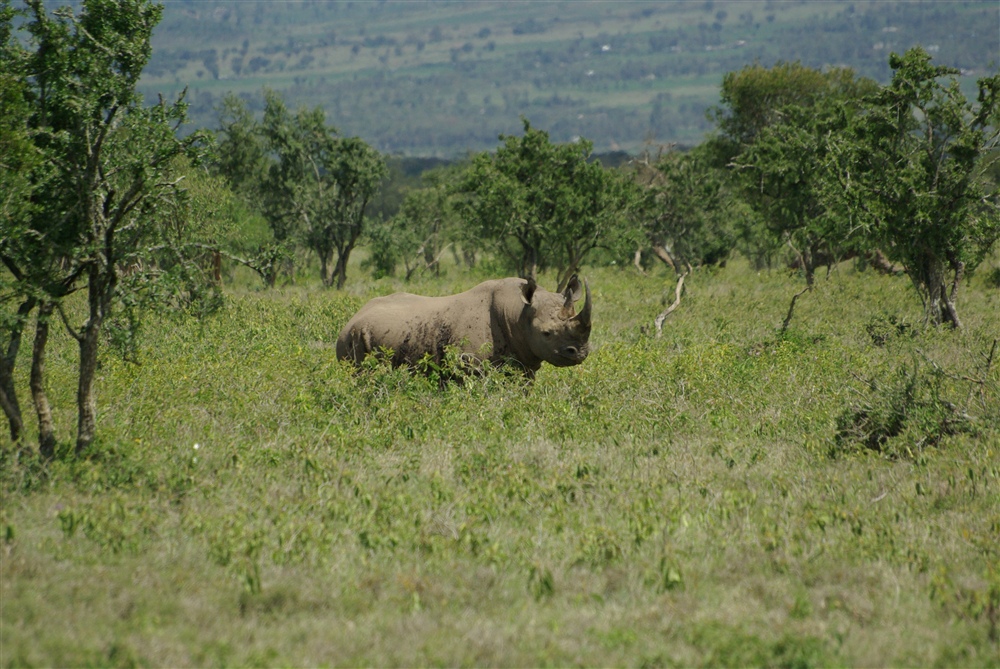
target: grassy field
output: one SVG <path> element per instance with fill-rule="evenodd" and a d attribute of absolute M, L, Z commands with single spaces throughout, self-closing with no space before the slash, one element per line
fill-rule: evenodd
<path fill-rule="evenodd" d="M 91 458 L 42 463 L 2 445 L 0 662 L 1 666 L 343 666 L 486 665 L 517 666 L 1000 666 L 1000 360 L 986 361 L 1000 330 L 996 259 L 962 287 L 959 304 L 966 332 L 924 331 L 917 299 L 906 280 L 842 265 L 799 300 L 790 330 L 779 338 L 778 328 L 802 280 L 779 271 L 758 273 L 741 260 L 691 276 L 684 301 L 657 339 L 648 330 L 674 289 L 671 276 L 605 268 L 586 271 L 594 296 L 593 354 L 579 368 L 543 368 L 532 388 L 497 372 L 440 389 L 434 381 L 381 367 L 357 374 L 334 359 L 333 342 L 342 324 L 367 298 L 404 287 L 392 278 L 373 282 L 355 273 L 344 293 L 304 284 L 270 291 L 231 287 L 221 312 L 203 319 L 167 317 L 147 328 L 137 366 L 106 354 L 99 372 L 99 446 Z M 68 442 L 72 431 L 74 345 L 63 333 L 54 334 L 48 368 L 58 428 Z M 488 276 L 450 270 L 440 279 L 423 279 L 405 288 L 433 295 L 463 290 Z"/>

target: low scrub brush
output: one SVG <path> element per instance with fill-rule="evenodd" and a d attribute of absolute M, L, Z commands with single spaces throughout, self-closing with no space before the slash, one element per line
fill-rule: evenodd
<path fill-rule="evenodd" d="M 874 378 L 863 380 L 863 388 L 857 391 L 857 399 L 846 407 L 837 419 L 835 440 L 837 449 L 843 449 L 858 445 L 894 457 L 906 456 L 926 446 L 934 446 L 945 436 L 974 431 L 973 419 L 955 404 L 942 397 L 943 375 L 937 369 L 925 370 L 916 362 L 912 369 L 902 367 L 887 382 Z"/>

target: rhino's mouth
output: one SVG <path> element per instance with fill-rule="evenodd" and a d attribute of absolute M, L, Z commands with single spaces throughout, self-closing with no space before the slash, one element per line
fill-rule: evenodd
<path fill-rule="evenodd" d="M 558 366 L 569 366 L 578 364 L 582 362 L 587 358 L 589 351 L 587 347 L 580 348 L 569 346 L 556 352 L 556 360 L 552 363 Z"/>

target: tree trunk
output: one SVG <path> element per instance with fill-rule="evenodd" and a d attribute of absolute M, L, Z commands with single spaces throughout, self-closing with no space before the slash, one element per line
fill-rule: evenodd
<path fill-rule="evenodd" d="M 804 267 L 803 267 L 807 288 L 811 290 L 815 283 L 815 272 L 816 266 L 813 261 L 812 255 L 808 252 L 804 256 Z"/>
<path fill-rule="evenodd" d="M 633 258 L 633 264 L 641 276 L 646 276 L 646 273 L 642 266 L 642 248 L 640 247 L 636 249 Z"/>
<path fill-rule="evenodd" d="M 816 261 L 816 255 L 811 247 L 807 245 L 804 251 L 800 251 L 795 247 L 789 238 L 786 243 L 796 256 L 796 260 L 792 266 L 796 269 L 802 269 L 808 289 L 811 290 L 815 282 L 815 270 L 818 265 Z M 794 306 L 794 297 L 793 299 L 793 308 Z"/>
<path fill-rule="evenodd" d="M 945 294 L 943 297 L 943 314 L 944 322 L 946 322 L 956 329 L 962 329 L 963 327 L 957 312 L 957 309 L 952 299 Z"/>
<path fill-rule="evenodd" d="M 558 282 L 556 292 L 560 293 L 564 291 L 570 279 L 579 271 L 580 259 L 571 257 L 571 259 L 567 267 L 561 272 L 557 273 Z"/>
<path fill-rule="evenodd" d="M 215 286 L 222 286 L 222 255 L 220 251 L 216 250 L 212 254 L 213 282 Z"/>
<path fill-rule="evenodd" d="M 38 421 L 39 431 L 39 446 L 40 454 L 45 458 L 50 459 L 55 456 L 56 441 L 51 409 L 45 390 L 44 382 L 45 362 L 45 352 L 49 330 L 49 321 L 55 305 L 51 302 L 43 301 L 39 306 L 35 337 L 33 345 L 30 378 L 30 389 Z"/>
<path fill-rule="evenodd" d="M 7 360 L 0 359 L 0 404 L 7 419 L 12 443 L 17 443 L 21 438 L 23 430 L 23 419 L 13 382 L 12 366 L 8 366 Z"/>
<path fill-rule="evenodd" d="M 9 395 L 8 391 L 4 389 L 3 384 L 0 384 L 0 404 L 8 420 L 10 434 L 12 443 L 16 443 L 21 439 L 21 435 L 23 431 L 23 422 L 19 405 L 17 404 L 16 395 Z"/>
<path fill-rule="evenodd" d="M 662 326 L 667 317 L 679 307 L 681 300 L 681 296 L 685 279 L 691 272 L 685 272 L 678 279 L 675 289 L 675 299 L 673 303 L 657 316 L 654 322 L 658 337 L 662 336 Z"/>
<path fill-rule="evenodd" d="M 943 264 L 934 259 L 924 260 L 921 274 L 913 279 L 924 300 L 926 322 L 935 327 L 944 324 L 948 324 L 956 329 L 963 328 L 955 304 L 955 299 L 964 268 L 964 263 L 952 263 L 953 279 L 952 284 L 949 288 L 946 278 L 948 271 Z"/>
<path fill-rule="evenodd" d="M 891 263 L 882 251 L 877 248 L 865 254 L 865 258 L 870 265 L 877 271 L 883 274 L 892 275 L 898 274 L 900 271 L 896 266 Z"/>
<path fill-rule="evenodd" d="M 423 253 L 425 267 L 433 273 L 435 277 L 440 277 L 440 257 L 444 252 L 438 245 L 436 232 L 435 235 L 424 244 Z"/>
<path fill-rule="evenodd" d="M 12 325 L 6 350 L 0 356 L 0 404 L 8 421 L 12 443 L 16 443 L 21 439 L 23 431 L 23 418 L 14 383 L 14 368 L 20 345 L 25 320 L 30 312 L 34 309 L 36 302 L 35 298 L 27 298 L 19 307 L 16 322 Z"/>
<path fill-rule="evenodd" d="M 89 272 L 88 289 L 89 317 L 81 332 L 75 335 L 79 345 L 80 357 L 77 397 L 78 423 L 76 454 L 81 455 L 90 447 L 96 435 L 96 418 L 97 410 L 93 384 L 97 368 L 100 333 L 106 316 L 110 313 L 111 303 L 117 278 L 114 272 L 114 265 L 109 263 L 105 272 L 95 265 Z"/>
<path fill-rule="evenodd" d="M 935 326 L 947 324 L 956 329 L 961 329 L 962 325 L 953 299 L 949 294 L 949 288 L 940 276 L 930 288 L 930 296 L 927 302 L 927 321 Z"/>
<path fill-rule="evenodd" d="M 78 412 L 78 430 L 76 448 L 77 455 L 82 454 L 93 442 L 96 432 L 96 400 L 93 387 L 93 383 L 97 368 L 98 346 L 100 327 L 100 318 L 96 322 L 92 318 L 85 327 L 79 340 L 80 360 L 77 398 Z"/>
<path fill-rule="evenodd" d="M 950 264 L 953 271 L 953 279 L 950 291 L 943 294 L 948 320 L 955 329 L 962 329 L 963 327 L 958 315 L 955 301 L 959 287 L 965 271 L 965 263 L 954 258 L 950 258 Z"/>
<path fill-rule="evenodd" d="M 475 250 L 463 246 L 462 251 L 462 259 L 465 264 L 467 268 L 471 269 L 475 267 L 476 257 Z"/>
<path fill-rule="evenodd" d="M 790 303 L 787 313 L 780 330 L 780 335 L 784 336 L 791 322 L 797 300 L 801 296 L 811 289 L 810 285 L 807 284 L 807 286 L 793 296 Z"/>
<path fill-rule="evenodd" d="M 332 254 L 323 252 L 318 252 L 320 263 L 320 272 L 322 285 L 327 288 L 331 286 L 333 282 L 333 275 L 330 271 L 329 263 Z"/>
<path fill-rule="evenodd" d="M 339 253 L 334 270 L 334 274 L 336 277 L 336 287 L 339 291 L 343 288 L 346 283 L 346 278 L 347 265 L 351 249 L 350 248 L 346 248 Z"/>

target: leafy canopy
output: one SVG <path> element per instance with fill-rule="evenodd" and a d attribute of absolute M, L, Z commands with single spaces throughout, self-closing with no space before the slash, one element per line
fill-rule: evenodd
<path fill-rule="evenodd" d="M 48 320 L 68 294 L 87 288 L 87 310 L 81 324 L 62 319 L 79 345 L 77 452 L 84 450 L 95 439 L 96 407 L 93 385 L 100 339 L 119 307 L 134 305 L 156 285 L 174 285 L 173 296 L 195 294 L 197 269 L 189 255 L 185 203 L 179 170 L 182 156 L 197 159 L 200 133 L 180 140 L 175 132 L 187 113 L 183 100 L 146 106 L 135 87 L 151 54 L 150 39 L 163 7 L 144 0 L 85 0 L 78 14 L 66 7 L 49 14 L 41 0 L 27 0 L 26 40 L 16 38 L 9 3 L 0 10 L 4 109 L 3 142 L 12 148 L 12 162 L 5 165 L 3 180 L 12 186 L 4 206 L 12 215 L 0 243 L 0 258 L 11 278 L 0 285 L 3 302 L 19 300 L 18 321 L 4 320 L 4 343 L 9 345 L 0 376 L 6 399 L 3 406 L 12 428 L 19 418 L 16 403 L 9 397 L 20 329 L 37 303 L 36 335 L 32 358 L 32 394 L 38 419 L 42 454 L 52 456 L 55 441 L 43 378 Z"/>
<path fill-rule="evenodd" d="M 882 249 L 891 260 L 902 264 L 923 302 L 928 323 L 946 323 L 961 327 L 955 300 L 963 275 L 978 265 L 1000 237 L 1000 213 L 997 184 L 986 178 L 987 160 L 1000 146 L 1000 128 L 997 123 L 1000 100 L 1000 73 L 978 80 L 979 96 L 974 104 L 961 93 L 954 68 L 932 64 L 930 55 L 918 47 L 899 55 L 891 55 L 892 81 L 867 100 L 866 109 L 834 145 L 836 152 L 829 199 L 851 223 L 853 234 L 865 245 Z"/>
<path fill-rule="evenodd" d="M 632 181 L 620 173 L 603 168 L 599 162 L 591 161 L 592 143 L 584 139 L 574 143 L 552 144 L 546 132 L 534 128 L 523 118 L 524 136 L 501 136 L 502 144 L 495 154 L 483 153 L 477 155 L 459 188 L 470 196 L 463 209 L 467 222 L 478 227 L 482 235 L 496 242 L 500 252 L 521 276 L 534 277 L 538 271 L 552 266 L 557 270 L 560 290 L 579 268 L 588 253 L 607 242 L 620 230 L 622 217 L 635 200 L 636 193 Z"/>

